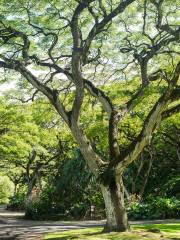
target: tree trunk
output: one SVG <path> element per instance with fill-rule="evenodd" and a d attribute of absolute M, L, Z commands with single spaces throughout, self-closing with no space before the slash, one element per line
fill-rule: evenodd
<path fill-rule="evenodd" d="M 105 204 L 105 206 L 107 221 L 104 230 L 106 232 L 117 231 L 121 232 L 122 231 L 126 231 L 130 228 L 129 227 L 124 201 L 124 188 L 122 180 L 118 182 L 114 182 L 113 187 L 112 184 L 108 187 L 101 184 L 101 189 L 102 191 Z"/>
<path fill-rule="evenodd" d="M 17 193 L 17 189 L 18 183 L 14 183 L 14 197 Z"/>
<path fill-rule="evenodd" d="M 149 81 L 148 79 L 147 68 L 147 60 L 143 59 L 141 62 L 140 66 L 141 70 L 142 85 L 144 86 L 148 85 Z"/>
<path fill-rule="evenodd" d="M 113 182 L 115 182 L 115 184 L 109 184 L 109 186 L 104 186 L 106 185 L 101 184 L 101 188 L 105 204 L 106 211 L 107 223 L 104 229 L 104 231 L 108 232 L 113 231 L 127 231 L 129 228 L 128 220 L 127 219 L 127 215 L 124 204 L 124 187 L 122 179 L 123 178 L 118 175 Z M 74 136 L 80 147 L 81 152 L 83 155 L 90 169 L 96 177 L 98 177 L 100 172 L 99 169 L 103 166 L 103 162 L 100 157 L 96 154 L 92 148 L 91 144 L 88 141 L 82 131 L 78 127 L 76 123 L 76 122 L 71 121 L 71 126 L 72 132 Z"/>
<path fill-rule="evenodd" d="M 145 192 L 145 189 L 147 184 L 151 169 L 152 169 L 153 160 L 155 159 L 151 158 L 149 161 L 149 165 L 146 173 L 145 174 L 142 185 L 141 189 L 139 193 L 139 197 L 140 201 L 142 201 L 144 192 Z"/>
<path fill-rule="evenodd" d="M 34 184 L 32 180 L 31 179 L 28 183 L 28 189 L 25 201 L 25 205 L 28 206 L 32 203 L 33 197 L 33 192 Z"/>

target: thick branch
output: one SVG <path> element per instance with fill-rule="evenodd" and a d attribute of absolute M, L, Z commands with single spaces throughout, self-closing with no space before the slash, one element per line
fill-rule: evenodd
<path fill-rule="evenodd" d="M 180 112 L 180 104 L 179 104 L 175 106 L 170 108 L 163 112 L 162 117 L 163 120 L 169 117 L 171 117 L 171 116 Z"/>
<path fill-rule="evenodd" d="M 2 22 L 0 23 L 4 26 L 2 27 L 4 28 L 0 29 L 0 38 L 2 38 L 5 44 L 6 43 L 12 38 L 17 37 L 18 37 L 22 38 L 23 42 L 22 49 L 22 56 L 24 60 L 28 60 L 28 53 L 30 45 L 30 42 L 27 36 L 27 35 L 20 31 L 18 31 L 15 29 L 11 27 L 6 27 Z"/>
<path fill-rule="evenodd" d="M 87 39 L 86 37 L 85 43 L 83 48 L 84 54 L 83 58 L 84 58 L 83 62 L 85 62 L 87 57 L 88 52 L 91 44 L 93 40 L 96 36 L 98 34 L 103 31 L 104 27 L 111 22 L 113 18 L 114 18 L 119 14 L 123 12 L 129 5 L 135 1 L 136 0 L 128 0 L 124 1 L 120 1 L 122 2 L 118 5 L 118 7 L 114 9 L 111 13 L 105 16 L 101 22 L 95 24 L 89 33 Z"/>
<path fill-rule="evenodd" d="M 76 87 L 75 94 L 75 98 L 73 104 L 70 118 L 71 120 L 71 125 L 73 121 L 77 122 L 80 114 L 80 112 L 84 97 L 84 82 L 82 76 L 82 36 L 81 29 L 79 25 L 79 19 L 80 15 L 84 9 L 88 7 L 90 3 L 94 1 L 95 0 L 86 0 L 88 1 L 83 1 L 79 3 L 74 12 L 71 22 L 71 30 L 73 38 L 73 43 L 72 62 L 72 76 Z"/>
<path fill-rule="evenodd" d="M 29 83 L 33 85 L 36 89 L 43 93 L 44 95 L 48 97 L 48 98 L 61 116 L 65 121 L 68 125 L 69 124 L 69 120 L 68 115 L 63 105 L 60 101 L 58 96 L 58 92 L 55 90 L 50 89 L 50 88 L 42 83 L 25 67 L 18 61 L 10 60 L 4 58 L 4 62 L 2 61 L 0 61 L 0 67 L 2 67 L 12 69 L 17 71 L 28 80 Z"/>
<path fill-rule="evenodd" d="M 108 96 L 104 93 L 105 92 L 95 86 L 91 81 L 84 79 L 85 85 L 85 87 L 91 95 L 98 99 L 101 103 L 103 107 L 103 108 L 107 113 L 109 117 L 110 118 L 113 106 L 111 101 Z"/>
<path fill-rule="evenodd" d="M 98 154 L 94 151 L 90 142 L 87 138 L 84 132 L 79 127 L 76 122 L 72 122 L 71 126 L 71 130 L 75 139 L 79 145 L 82 153 L 90 169 L 95 175 L 97 177 L 99 174 L 100 169 L 104 164 L 104 163 Z"/>
<path fill-rule="evenodd" d="M 108 133 L 109 141 L 109 147 L 110 159 L 113 159 L 118 157 L 120 152 L 119 153 L 118 136 L 118 129 L 119 115 L 117 111 L 115 109 L 111 101 L 108 96 L 106 96 L 104 92 L 93 85 L 93 83 L 89 81 L 84 79 L 85 84 L 85 88 L 89 91 L 89 93 L 100 101 L 102 105 L 104 110 L 107 112 L 109 119 L 109 135 Z"/>
<path fill-rule="evenodd" d="M 153 132 L 157 126 L 161 123 L 162 119 L 163 112 L 165 111 L 168 105 L 171 101 L 171 97 L 175 86 L 176 85 L 179 78 L 180 70 L 180 62 L 179 62 L 176 67 L 175 71 L 170 83 L 165 92 L 159 99 L 150 112 L 147 117 L 144 123 L 143 129 L 142 130 L 138 137 L 132 142 L 126 150 L 122 152 L 118 162 L 110 163 L 110 165 L 114 165 L 117 167 L 117 171 L 120 172 L 133 161 L 135 160 L 146 145 L 151 141 L 151 137 Z"/>

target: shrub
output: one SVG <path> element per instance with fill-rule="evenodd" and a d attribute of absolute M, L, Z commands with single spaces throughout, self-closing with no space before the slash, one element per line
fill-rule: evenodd
<path fill-rule="evenodd" d="M 7 176 L 0 176 L 0 204 L 8 203 L 9 201 L 10 196 L 12 196 L 14 190 L 14 186 L 13 184 Z"/>
<path fill-rule="evenodd" d="M 146 202 L 141 203 L 135 202 L 130 205 L 127 209 L 129 218 L 132 219 L 156 219 L 175 218 L 180 218 L 180 200 L 179 200 L 174 197 L 170 198 L 154 197 L 149 197 L 146 201 Z"/>
<path fill-rule="evenodd" d="M 168 196 L 174 196 L 178 198 L 180 198 L 180 177 L 179 175 L 174 177 L 173 177 L 165 184 L 164 185 L 161 190 L 162 195 L 163 194 L 166 194 Z"/>
<path fill-rule="evenodd" d="M 10 197 L 8 207 L 7 205 L 7 209 L 14 210 L 24 210 L 25 208 L 25 196 L 26 196 L 25 192 L 19 192 L 14 195 L 15 196 Z"/>
<path fill-rule="evenodd" d="M 25 218 L 35 220 L 45 220 L 44 217 L 47 216 L 48 216 L 48 212 L 49 208 L 45 208 L 44 204 L 41 204 L 42 202 L 38 200 L 34 201 L 27 206 L 26 205 Z"/>
<path fill-rule="evenodd" d="M 48 187 L 44 189 L 45 190 L 41 193 L 40 197 L 28 204 L 28 206 L 26 206 L 25 216 L 27 219 L 38 220 L 43 220 L 54 219 L 56 215 L 57 211 L 57 208 L 55 204 L 54 205 L 53 197 L 54 189 L 50 187 Z"/>

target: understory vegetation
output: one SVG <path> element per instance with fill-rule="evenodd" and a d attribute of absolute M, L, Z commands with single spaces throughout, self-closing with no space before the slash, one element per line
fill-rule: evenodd
<path fill-rule="evenodd" d="M 3 124 L 3 126 L 6 130 L 2 135 L 0 146 L 3 157 L 1 162 L 2 172 L 8 176 L 14 186 L 9 199 L 8 209 L 15 210 L 26 210 L 26 218 L 38 220 L 101 219 L 105 219 L 105 208 L 103 198 L 98 185 L 97 181 L 89 169 L 78 147 L 64 126 L 59 121 L 54 114 L 50 106 L 47 102 L 39 102 L 31 104 L 15 104 L 10 102 L 6 105 L 2 97 L 1 111 L 8 116 L 10 122 L 13 117 L 13 124 L 11 125 L 7 122 L 8 128 Z M 180 183 L 178 154 L 179 140 L 179 113 L 164 122 L 159 130 L 154 137 L 150 145 L 144 150 L 135 163 L 132 163 L 123 176 L 125 189 L 125 195 L 126 207 L 129 219 L 135 220 L 142 219 L 155 219 L 180 218 Z M 101 137 L 101 145 L 97 145 L 102 154 L 106 154 L 102 150 L 107 143 L 105 132 L 106 125 L 100 126 L 97 124 L 104 115 L 100 112 L 97 118 L 86 111 L 84 114 L 84 124 L 87 124 L 88 119 L 91 119 L 89 133 L 90 138 L 97 138 Z M 138 126 L 141 124 L 142 110 L 141 104 L 130 120 L 123 123 L 123 136 L 122 141 L 125 147 L 130 138 L 134 138 L 138 130 Z M 130 84 L 126 83 L 122 85 L 121 94 L 125 94 Z M 44 122 L 44 118 L 41 116 L 48 108 L 50 113 L 46 116 L 49 122 Z M 1 191 L 6 191 L 5 195 L 9 193 L 9 189 L 3 186 Z M 2 196 L 1 201 L 5 203 Z M 40 114 L 39 107 L 42 109 Z"/>

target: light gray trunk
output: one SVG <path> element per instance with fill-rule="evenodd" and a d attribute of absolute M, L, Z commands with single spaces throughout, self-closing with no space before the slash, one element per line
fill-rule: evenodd
<path fill-rule="evenodd" d="M 130 228 L 129 227 L 124 201 L 124 189 L 123 184 L 122 182 L 118 182 L 116 181 L 113 186 L 109 186 L 109 187 L 102 185 L 101 184 L 101 189 L 102 191 L 105 204 L 106 215 L 107 221 L 104 230 L 105 232 L 116 231 L 126 231 Z"/>
<path fill-rule="evenodd" d="M 115 184 L 108 187 L 101 184 L 101 189 L 103 196 L 105 204 L 106 211 L 107 223 L 104 230 L 109 232 L 112 231 L 125 231 L 129 229 L 129 225 L 128 223 L 126 210 L 124 204 L 124 188 L 123 184 L 122 179 L 121 177 L 116 177 Z M 96 177 L 100 176 L 99 175 L 99 169 L 103 166 L 103 162 L 99 156 L 94 152 L 91 145 L 88 141 L 86 137 L 83 133 L 78 127 L 76 123 L 75 123 L 72 118 L 71 125 L 71 129 L 74 136 L 80 147 L 80 149 L 89 167 Z"/>

